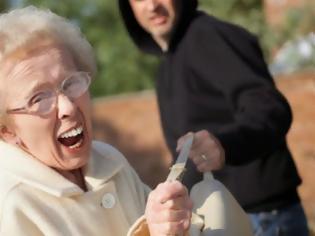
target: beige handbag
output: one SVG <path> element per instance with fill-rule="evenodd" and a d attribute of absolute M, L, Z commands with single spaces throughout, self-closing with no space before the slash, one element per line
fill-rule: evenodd
<path fill-rule="evenodd" d="M 232 195 L 221 182 L 214 179 L 212 172 L 204 173 L 204 180 L 194 185 L 190 194 L 194 204 L 193 212 L 199 217 L 203 223 L 203 226 L 200 230 L 200 226 L 196 227 L 194 223 L 199 220 L 192 218 L 192 225 L 190 229 L 190 236 L 196 236 L 200 235 L 205 236 L 252 236 L 253 234 L 249 219 L 247 215 Z"/>
<path fill-rule="evenodd" d="M 221 182 L 215 180 L 211 172 L 206 172 L 204 176 L 203 180 L 194 185 L 190 192 L 190 196 L 193 202 L 193 213 L 189 235 L 193 236 L 252 236 L 253 234 L 249 219 L 247 215 L 232 195 Z M 187 136 L 187 138 L 180 152 L 176 162 L 171 168 L 171 170 L 166 180 L 181 180 L 185 171 L 185 167 L 193 140 L 193 135 Z"/>

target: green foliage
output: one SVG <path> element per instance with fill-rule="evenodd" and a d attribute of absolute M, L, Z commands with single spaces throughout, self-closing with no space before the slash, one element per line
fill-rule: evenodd
<path fill-rule="evenodd" d="M 289 10 L 285 18 L 284 24 L 281 30 L 274 31 L 272 35 L 272 40 L 273 46 L 283 45 L 286 41 L 291 40 L 296 40 L 297 38 L 310 32 L 315 32 L 315 4 L 308 4 L 303 7 L 299 8 L 294 8 Z"/>
<path fill-rule="evenodd" d="M 263 12 L 263 1 L 259 0 L 226 0 L 222 1 L 212 0 L 199 0 L 200 4 L 200 8 L 210 14 L 227 21 L 241 26 L 245 28 L 255 34 L 259 40 L 267 61 L 271 60 L 271 52 L 273 48 L 278 47 L 281 43 L 280 37 L 285 38 L 283 30 L 275 32 L 266 24 L 265 18 Z"/>
<path fill-rule="evenodd" d="M 106 95 L 153 88 L 155 69 L 158 63 L 156 58 L 141 53 L 133 44 L 127 34 L 118 11 L 117 0 L 65 0 L 61 1 L 51 0 L 19 0 L 23 6 L 30 4 L 41 7 L 48 8 L 60 15 L 71 19 L 74 23 L 79 24 L 83 32 L 94 47 L 98 63 L 98 67 L 99 73 L 92 86 L 92 92 L 94 96 Z M 305 18 L 305 12 L 295 13 L 291 13 L 290 19 L 287 26 L 283 31 L 273 32 L 266 26 L 264 20 L 261 0 L 199 0 L 200 8 L 211 14 L 231 22 L 241 25 L 256 34 L 260 40 L 267 58 L 271 48 L 275 47 L 291 36 L 296 28 L 301 25 L 301 18 Z M 7 7 L 5 0 L 0 0 L 0 10 Z M 303 19 L 304 21 L 314 22 L 314 18 Z"/>
<path fill-rule="evenodd" d="M 263 12 L 263 1 L 259 0 L 226 0 L 222 1 L 212 0 L 199 0 L 202 9 L 215 16 L 219 18 L 233 23 L 241 26 L 245 28 L 255 34 L 260 40 L 264 53 L 268 57 L 271 45 L 269 37 L 265 37 L 269 29 L 266 24 Z"/>
<path fill-rule="evenodd" d="M 263 13 L 262 8 L 263 8 L 261 0 L 226 0 L 222 1 L 212 0 L 199 0 L 201 8 L 208 12 L 208 13 L 228 21 L 242 26 L 246 28 L 256 34 L 261 35 L 264 30 L 264 25 L 265 25 Z"/>
<path fill-rule="evenodd" d="M 8 2 L 5 0 L 0 0 L 0 12 L 2 12 L 8 8 Z"/>
<path fill-rule="evenodd" d="M 157 63 L 157 59 L 140 53 L 138 49 L 132 43 L 125 30 L 120 17 L 116 1 L 98 0 L 68 0 L 64 1 L 46 0 L 24 0 L 22 4 L 25 6 L 31 4 L 36 6 L 50 9 L 54 12 L 71 20 L 75 23 L 79 25 L 82 31 L 92 45 L 95 50 L 98 64 L 98 74 L 92 85 L 92 92 L 93 96 L 100 96 L 141 90 L 153 88 L 155 67 Z"/>
<path fill-rule="evenodd" d="M 276 49 L 280 48 L 285 42 L 296 38 L 309 32 L 315 31 L 315 9 L 314 4 L 311 3 L 300 8 L 294 8 L 289 10 L 284 20 L 284 25 L 280 28 L 270 28 L 266 23 L 263 12 L 263 1 L 259 0 L 226 0 L 222 1 L 212 0 L 199 0 L 202 9 L 206 10 L 210 14 L 242 26 L 258 36 L 257 37 L 260 41 L 263 51 L 266 57 L 267 61 L 271 60 L 272 52 Z"/>

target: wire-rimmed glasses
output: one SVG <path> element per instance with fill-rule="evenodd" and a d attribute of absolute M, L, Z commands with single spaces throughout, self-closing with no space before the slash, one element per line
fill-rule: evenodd
<path fill-rule="evenodd" d="M 49 89 L 37 92 L 29 97 L 26 104 L 23 107 L 11 109 L 6 110 L 8 114 L 32 114 L 45 115 L 50 113 L 56 106 L 57 102 L 58 94 L 61 93 L 68 97 L 70 99 L 75 99 L 79 97 L 85 93 L 88 89 L 91 82 L 91 78 L 88 72 L 74 72 L 65 78 L 57 89 Z"/>

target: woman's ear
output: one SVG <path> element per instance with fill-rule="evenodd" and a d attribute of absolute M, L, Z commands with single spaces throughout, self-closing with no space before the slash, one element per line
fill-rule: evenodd
<path fill-rule="evenodd" d="M 20 139 L 16 136 L 15 131 L 14 133 L 11 129 L 4 125 L 1 125 L 0 128 L 0 135 L 2 139 L 3 140 L 8 143 L 13 144 L 18 144 L 20 143 Z"/>

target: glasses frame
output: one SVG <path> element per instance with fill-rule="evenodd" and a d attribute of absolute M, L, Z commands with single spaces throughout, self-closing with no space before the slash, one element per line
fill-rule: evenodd
<path fill-rule="evenodd" d="M 83 95 L 89 89 L 91 82 L 91 76 L 89 72 L 81 71 L 77 71 L 70 74 L 63 80 L 59 86 L 53 89 L 49 89 L 49 91 L 53 91 L 53 97 L 55 100 L 53 104 L 52 102 L 52 107 L 49 109 L 44 113 L 38 112 L 34 112 L 30 111 L 30 107 L 29 102 L 30 100 L 33 96 L 33 94 L 31 95 L 26 99 L 27 101 L 26 105 L 23 106 L 18 108 L 11 109 L 7 109 L 6 112 L 8 114 L 35 114 L 44 115 L 48 114 L 53 111 L 56 106 L 58 99 L 58 94 L 62 94 L 66 96 L 71 99 L 75 99 Z M 66 81 L 67 81 L 73 76 L 77 74 L 83 74 L 86 76 L 87 80 L 87 86 L 85 91 L 80 95 L 76 97 L 70 97 L 66 94 L 62 91 L 64 91 L 63 87 Z"/>

